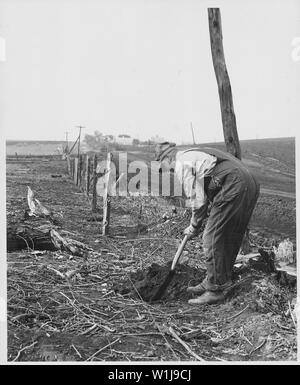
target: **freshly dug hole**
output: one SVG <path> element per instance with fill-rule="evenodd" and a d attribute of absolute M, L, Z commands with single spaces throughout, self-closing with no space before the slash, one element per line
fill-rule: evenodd
<path fill-rule="evenodd" d="M 140 270 L 135 273 L 131 274 L 130 278 L 131 282 L 127 282 L 121 289 L 117 290 L 122 294 L 129 294 L 135 297 L 140 297 L 145 301 L 149 302 L 151 300 L 165 280 L 171 268 L 171 261 L 166 265 L 162 266 L 158 264 L 154 263 L 146 270 Z M 205 270 L 196 269 L 184 264 L 180 264 L 176 266 L 175 275 L 161 299 L 164 300 L 176 300 L 180 299 L 185 300 L 191 296 L 186 290 L 188 286 L 195 285 L 201 282 L 205 275 Z"/>

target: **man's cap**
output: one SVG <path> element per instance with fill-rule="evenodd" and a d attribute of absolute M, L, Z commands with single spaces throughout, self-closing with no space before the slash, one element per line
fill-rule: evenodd
<path fill-rule="evenodd" d="M 165 142 L 161 142 L 163 143 L 158 143 L 155 147 L 155 160 L 157 161 L 161 161 L 173 150 L 176 145 L 175 143 Z"/>

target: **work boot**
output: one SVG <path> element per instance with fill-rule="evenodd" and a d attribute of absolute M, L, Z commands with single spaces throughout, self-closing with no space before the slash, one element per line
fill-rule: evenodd
<path fill-rule="evenodd" d="M 187 288 L 187 292 L 195 294 L 199 294 L 199 295 L 203 294 L 206 290 L 205 285 L 204 287 L 203 282 L 201 282 L 201 283 L 195 286 L 191 286 Z"/>
<path fill-rule="evenodd" d="M 198 297 L 193 299 L 191 299 L 187 302 L 190 303 L 188 304 L 195 305 L 214 304 L 219 303 L 224 301 L 225 297 L 223 292 L 222 291 L 214 292 L 210 291 L 206 291 L 205 293 Z"/>

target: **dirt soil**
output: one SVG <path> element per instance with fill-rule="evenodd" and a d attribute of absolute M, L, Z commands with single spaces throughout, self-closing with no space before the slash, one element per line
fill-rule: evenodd
<path fill-rule="evenodd" d="M 114 291 L 118 292 L 119 290 L 122 295 L 129 293 L 148 302 L 153 302 L 153 299 L 158 290 L 165 281 L 169 275 L 171 266 L 171 261 L 162 266 L 154 262 L 147 270 L 139 270 L 135 273 L 131 274 L 129 284 L 125 285 L 120 289 L 117 284 Z M 186 300 L 190 297 L 186 289 L 189 286 L 199 283 L 205 276 L 205 270 L 197 269 L 193 267 L 179 263 L 176 268 L 175 276 L 173 275 L 165 293 L 161 297 L 162 300 L 175 300 L 177 299 Z"/>
<path fill-rule="evenodd" d="M 53 226 L 61 235 L 84 243 L 91 249 L 81 256 L 59 251 L 42 251 L 29 248 L 23 250 L 7 253 L 8 361 L 194 361 L 198 359 L 209 361 L 292 361 L 297 359 L 295 318 L 288 309 L 293 310 L 296 295 L 294 287 L 281 286 L 274 274 L 268 274 L 248 268 L 235 271 L 235 280 L 244 282 L 234 290 L 222 304 L 199 307 L 188 305 L 187 300 L 192 297 L 186 291 L 186 286 L 200 283 L 205 273 L 205 264 L 200 237 L 189 242 L 177 268 L 174 278 L 161 301 L 154 303 L 148 302 L 168 273 L 170 264 L 182 237 L 182 231 L 189 222 L 189 213 L 178 207 L 176 214 L 167 199 L 153 197 L 112 198 L 111 228 L 109 236 L 101 237 L 101 198 L 98 199 L 98 213 L 91 213 L 90 200 L 76 187 L 67 174 L 66 162 L 58 159 L 40 158 L 19 158 L 18 162 L 7 162 L 7 224 L 25 222 L 24 213 L 27 208 L 27 186 L 30 186 L 41 203 L 63 217 L 60 225 Z M 252 220 L 250 236 L 252 252 L 263 246 L 268 250 L 287 236 L 295 242 L 295 200 L 265 195 L 260 198 Z M 184 347 L 183 343 L 187 345 L 194 355 Z M 182 343 L 173 337 L 175 332 Z M 56 179 L 50 175 L 63 175 Z"/>

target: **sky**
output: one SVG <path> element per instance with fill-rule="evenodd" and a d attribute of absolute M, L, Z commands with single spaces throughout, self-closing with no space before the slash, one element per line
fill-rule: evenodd
<path fill-rule="evenodd" d="M 65 131 L 69 131 L 69 140 L 75 139 L 78 133 L 77 125 L 84 125 L 83 134 L 91 134 L 96 130 L 106 134 L 128 134 L 143 141 L 155 135 L 180 143 L 191 142 L 190 121 L 194 126 L 196 142 L 223 141 L 223 135 L 218 90 L 211 57 L 207 11 L 208 7 L 219 6 L 221 11 L 225 57 L 232 88 L 234 107 L 240 139 L 295 136 L 299 119 L 298 115 L 300 98 L 300 60 L 292 54 L 295 41 L 300 38 L 300 2 L 289 0 L 216 1 L 185 0 L 106 0 L 50 0 L 0 0 L 0 128 L 6 139 L 19 140 L 65 140 Z"/>

